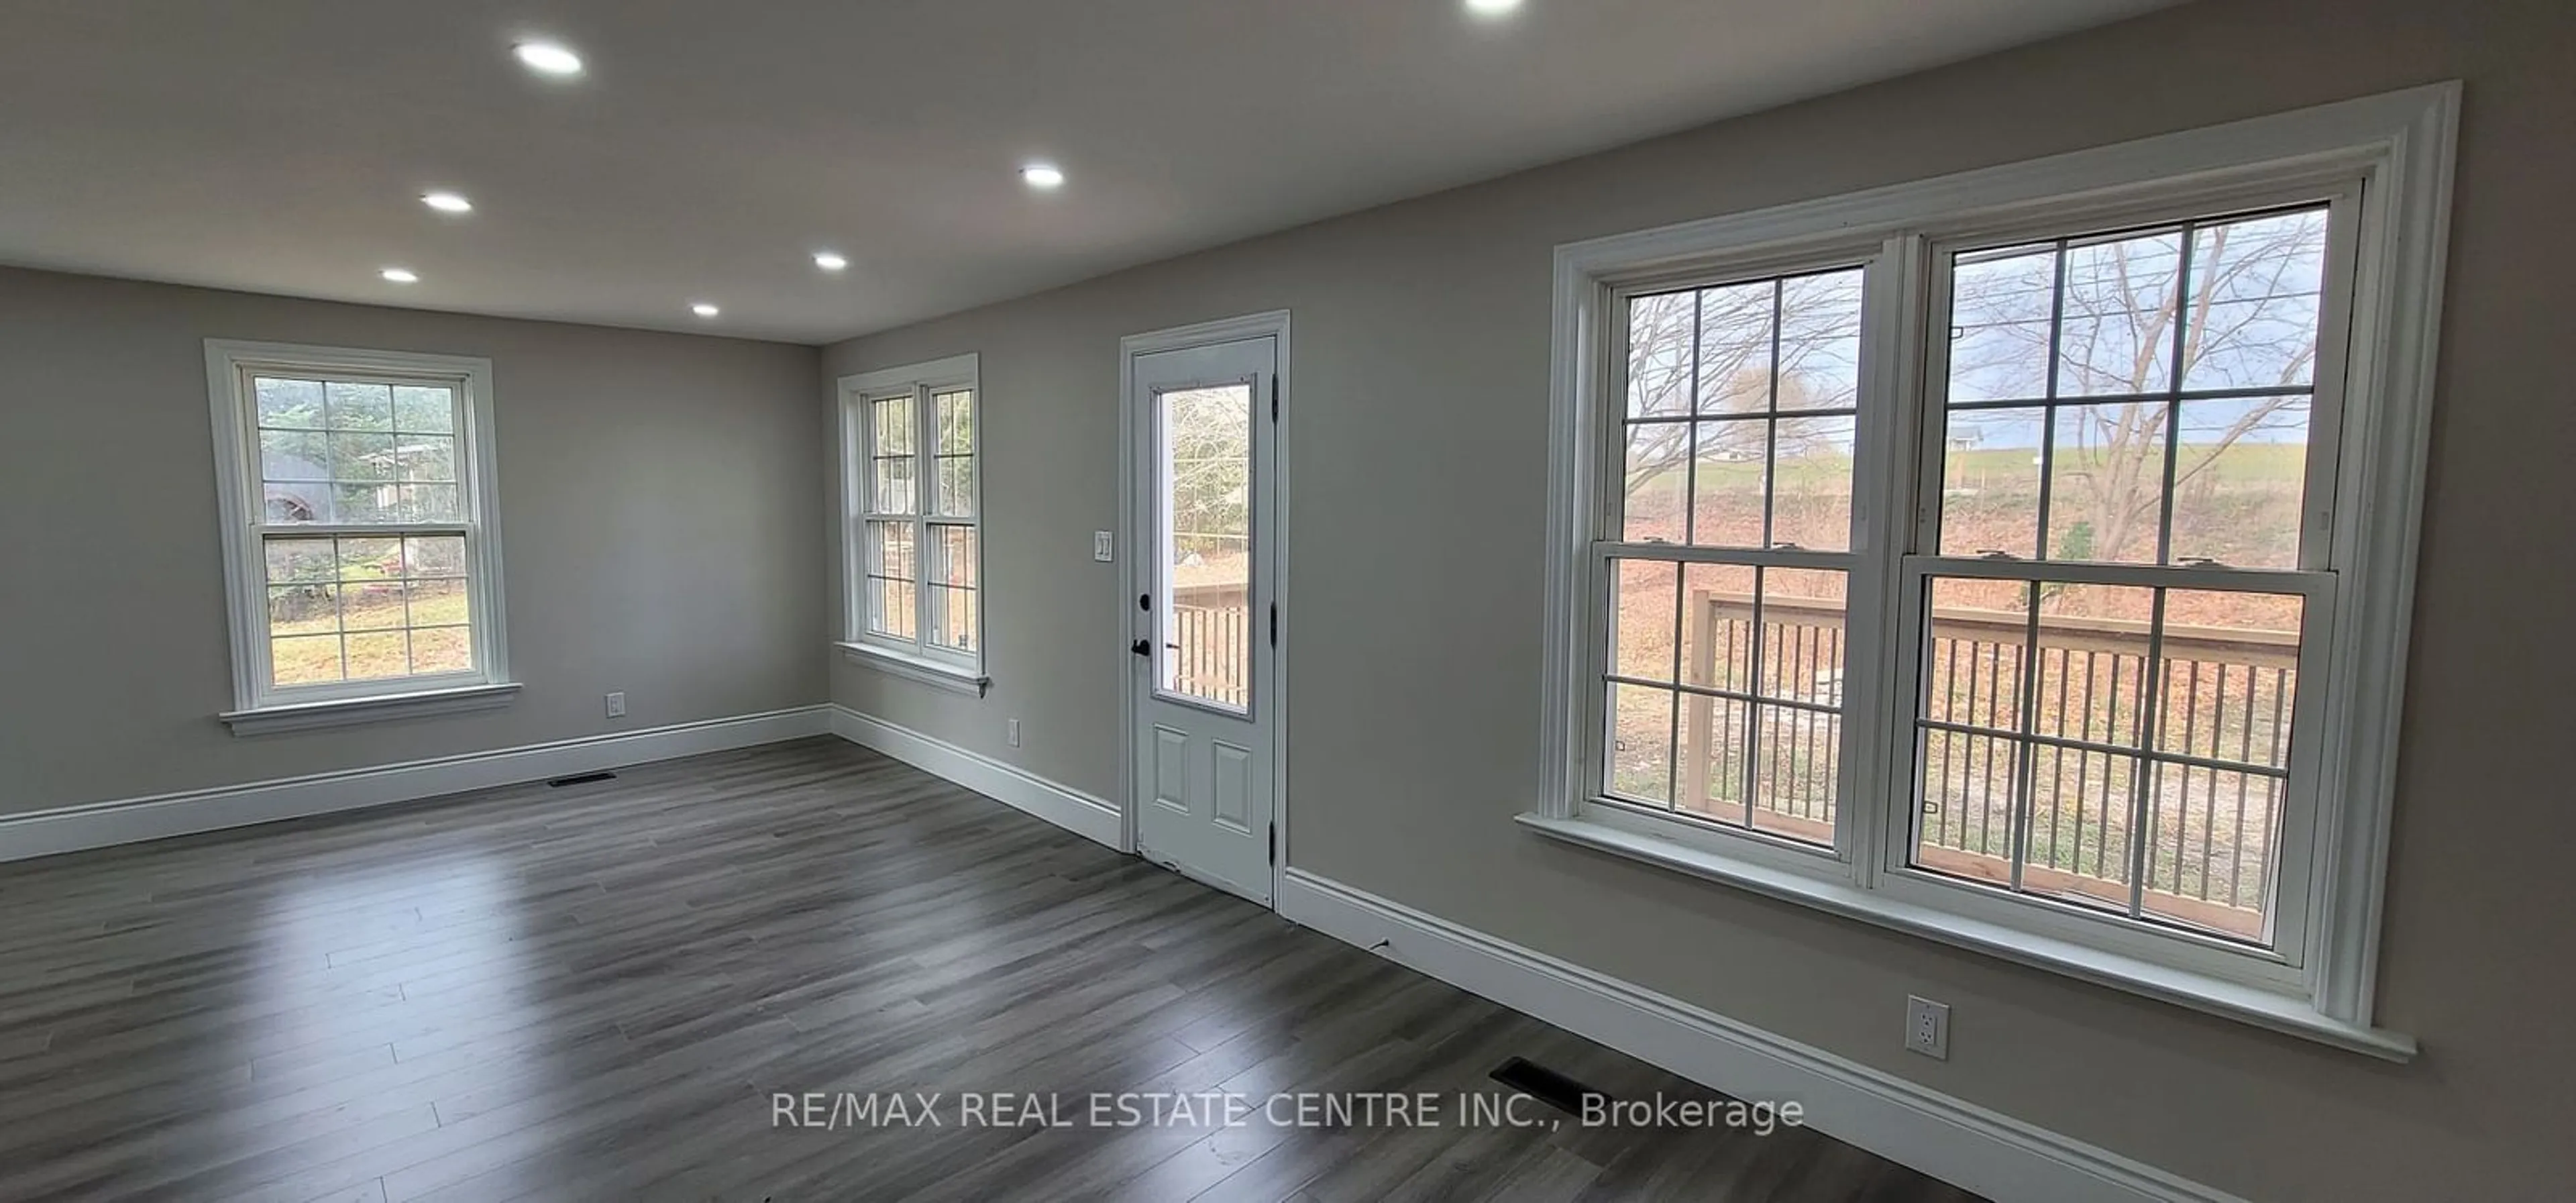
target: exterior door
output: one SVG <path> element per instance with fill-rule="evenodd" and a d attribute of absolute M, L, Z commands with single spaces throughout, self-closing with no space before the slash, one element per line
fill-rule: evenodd
<path fill-rule="evenodd" d="M 1276 530 L 1275 387 L 1279 339 L 1263 336 L 1135 355 L 1131 364 L 1128 427 L 1134 440 L 1129 523 L 1135 618 L 1131 686 L 1135 736 L 1132 803 L 1139 854 L 1193 877 L 1266 904 L 1272 901 L 1277 721 L 1265 691 L 1277 660 L 1269 541 Z"/>

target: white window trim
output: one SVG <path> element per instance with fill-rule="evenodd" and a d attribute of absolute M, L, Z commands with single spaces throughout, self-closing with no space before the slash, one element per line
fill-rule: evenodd
<path fill-rule="evenodd" d="M 2379 936 L 2450 201 L 2460 85 L 2452 82 L 1839 197 L 1559 246 L 1555 270 L 1544 722 L 1537 809 L 1519 820 L 1540 834 L 2339 1047 L 2404 1062 L 2417 1052 L 2413 1037 L 2373 1026 Z M 1953 237 L 2051 215 L 2108 212 L 2149 199 L 2164 205 L 2296 182 L 2361 179 L 2368 199 L 2359 219 L 2333 540 L 2340 620 L 2317 641 L 2331 671 L 2312 740 L 2321 782 L 2305 880 L 2292 880 L 2286 849 L 2281 890 L 2304 890 L 2305 938 L 2274 961 L 2096 923 L 2051 923 L 2038 907 L 1957 905 L 1969 891 L 1905 889 L 1892 827 L 1911 785 L 1892 650 L 1904 646 L 1900 610 L 1879 592 L 1896 585 L 1898 556 L 1911 542 L 1923 333 L 1895 320 L 1873 320 L 1862 384 L 1863 446 L 1856 466 L 1854 552 L 1874 564 L 1853 578 L 1852 678 L 1884 696 L 1848 709 L 1839 847 L 1831 853 L 1603 805 L 1584 749 L 1605 595 L 1592 561 L 1609 397 L 1605 349 L 1618 338 L 1615 287 L 1660 272 L 1789 270 L 1876 245 L 1868 305 L 1920 311 L 1927 237 Z"/>
<path fill-rule="evenodd" d="M 980 698 L 990 687 L 985 668 L 985 631 L 990 595 L 982 565 L 986 544 L 983 494 L 986 400 L 980 385 L 980 356 L 970 353 L 934 361 L 845 376 L 838 380 L 839 453 L 841 462 L 841 540 L 844 600 L 841 637 L 835 644 L 849 660 L 919 683 Z M 972 392 L 975 417 L 973 516 L 964 520 L 975 528 L 977 596 L 973 652 L 967 654 L 939 647 L 922 638 L 905 640 L 869 633 L 866 622 L 866 523 L 877 516 L 869 513 L 872 426 L 865 411 L 869 401 L 907 390 L 915 393 L 916 455 L 929 460 L 936 430 L 936 412 L 928 399 L 940 391 L 962 387 Z M 932 476 L 915 471 L 916 588 L 924 597 L 916 624 L 927 622 L 927 501 Z"/>
<path fill-rule="evenodd" d="M 507 705 L 520 689 L 508 669 L 490 360 L 483 358 L 212 339 L 205 341 L 234 678 L 235 708 L 218 715 L 236 735 L 255 735 L 478 710 Z M 274 688 L 267 683 L 267 609 L 264 549 L 252 532 L 262 515 L 250 507 L 259 484 L 258 451 L 244 381 L 254 369 L 307 376 L 340 373 L 425 377 L 453 383 L 461 392 L 458 466 L 472 561 L 469 594 L 478 672 L 317 687 Z"/>

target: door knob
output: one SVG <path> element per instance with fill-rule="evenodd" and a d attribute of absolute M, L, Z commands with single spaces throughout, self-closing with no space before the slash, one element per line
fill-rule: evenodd
<path fill-rule="evenodd" d="M 1150 642 L 1145 639 L 1137 639 L 1131 646 L 1131 651 L 1138 656 L 1151 656 L 1151 649 Z"/>

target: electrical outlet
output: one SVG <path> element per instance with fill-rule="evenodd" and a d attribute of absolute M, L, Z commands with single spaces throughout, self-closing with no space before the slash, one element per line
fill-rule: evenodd
<path fill-rule="evenodd" d="M 1006 732 L 1008 745 L 1015 748 L 1021 745 L 1021 720 L 1014 717 L 1008 719 Z"/>
<path fill-rule="evenodd" d="M 1095 560 L 1101 562 L 1109 562 L 1113 560 L 1113 550 L 1112 531 L 1094 531 L 1093 555 Z"/>
<path fill-rule="evenodd" d="M 1908 1050 L 1941 1060 L 1947 1059 L 1950 1012 L 1949 1005 L 1915 996 L 1909 996 L 1908 1000 L 1905 1046 Z"/>
<path fill-rule="evenodd" d="M 627 713 L 626 694 L 622 692 L 611 692 L 605 695 L 606 716 L 612 719 L 625 717 Z"/>

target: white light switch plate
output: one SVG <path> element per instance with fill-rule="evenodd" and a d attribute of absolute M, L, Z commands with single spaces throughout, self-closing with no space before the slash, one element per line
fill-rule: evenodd
<path fill-rule="evenodd" d="M 1096 561 L 1107 562 L 1113 560 L 1113 551 L 1112 532 L 1103 530 L 1094 532 L 1093 556 Z"/>

